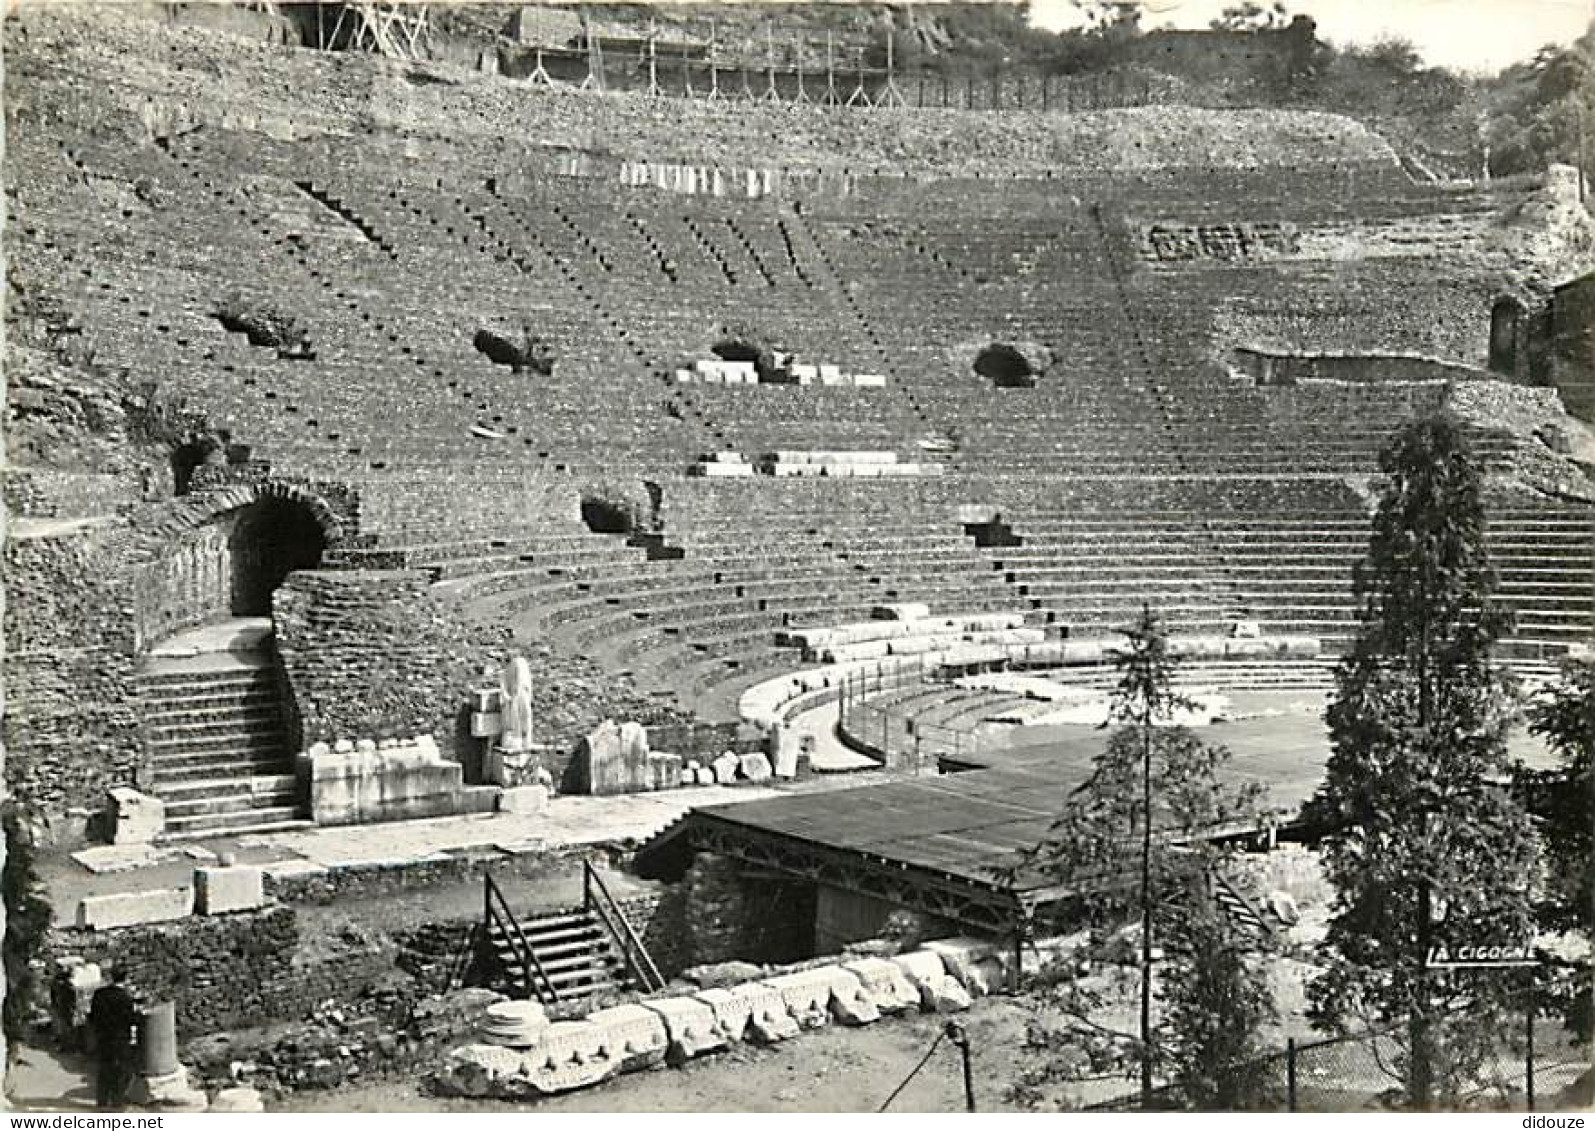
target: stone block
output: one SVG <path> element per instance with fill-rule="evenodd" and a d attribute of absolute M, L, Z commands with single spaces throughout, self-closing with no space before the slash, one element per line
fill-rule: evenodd
<path fill-rule="evenodd" d="M 984 996 L 1003 988 L 1006 982 L 1007 966 L 1007 955 L 998 945 L 986 940 L 967 938 L 952 938 L 927 942 L 924 948 L 941 956 L 948 973 L 973 997 Z"/>
<path fill-rule="evenodd" d="M 766 979 L 764 983 L 779 993 L 793 1020 L 804 1029 L 823 1027 L 830 1019 L 830 1006 L 835 967 L 823 967 L 815 969 L 796 971 Z"/>
<path fill-rule="evenodd" d="M 434 747 L 403 745 L 393 749 L 368 751 L 348 750 L 310 759 L 307 771 L 311 816 L 317 825 L 344 825 L 448 815 L 460 812 L 463 784 L 463 768 L 459 763 L 441 758 Z"/>
<path fill-rule="evenodd" d="M 897 965 L 883 958 L 862 958 L 843 963 L 842 968 L 859 979 L 873 1000 L 877 1008 L 886 1013 L 898 1013 L 917 1008 L 920 1003 L 920 994 L 909 982 Z"/>
<path fill-rule="evenodd" d="M 176 1112 L 205 1112 L 209 1105 L 205 1092 L 191 1085 L 186 1067 L 178 1065 L 174 1071 L 156 1076 L 135 1076 L 126 1096 L 129 1102 L 140 1107 Z"/>
<path fill-rule="evenodd" d="M 740 1042 L 745 1038 L 753 1010 L 753 1002 L 747 995 L 734 993 L 731 988 L 721 987 L 702 990 L 692 995 L 694 999 L 701 1002 L 710 1008 L 714 1015 L 717 1031 L 729 1042 Z"/>
<path fill-rule="evenodd" d="M 646 732 L 639 724 L 632 722 L 617 725 L 613 720 L 606 720 L 586 736 L 577 753 L 577 777 L 581 791 L 593 795 L 612 795 L 645 792 L 648 788 L 648 748 Z"/>
<path fill-rule="evenodd" d="M 701 785 L 715 785 L 718 779 L 715 772 L 711 767 L 705 766 L 700 766 L 695 776 L 695 780 L 694 784 Z"/>
<path fill-rule="evenodd" d="M 473 737 L 483 738 L 498 737 L 502 732 L 503 726 L 502 715 L 497 712 L 472 712 L 471 717 L 471 733 Z"/>
<path fill-rule="evenodd" d="M 501 703 L 499 688 L 475 688 L 469 693 L 472 714 L 498 714 Z"/>
<path fill-rule="evenodd" d="M 860 978 L 840 966 L 821 968 L 831 973 L 831 996 L 829 1007 L 832 1016 L 840 1023 L 854 1026 L 872 1023 L 880 1019 L 881 1013 L 872 995 Z"/>
<path fill-rule="evenodd" d="M 772 768 L 766 755 L 761 752 L 754 752 L 742 756 L 739 760 L 739 769 L 742 777 L 749 781 L 761 783 L 770 780 L 773 774 Z"/>
<path fill-rule="evenodd" d="M 920 950 L 896 956 L 887 960 L 899 969 L 907 981 L 919 994 L 920 1008 L 928 1012 L 943 1013 L 960 1011 L 969 1007 L 973 1003 L 967 991 L 949 975 L 941 956 L 931 950 Z"/>
<path fill-rule="evenodd" d="M 801 1029 L 780 993 L 765 983 L 754 982 L 731 988 L 729 992 L 750 1002 L 751 1010 L 746 1031 L 746 1039 L 752 1043 L 769 1044 L 797 1036 Z"/>
<path fill-rule="evenodd" d="M 525 1074 L 525 1053 L 494 1044 L 474 1044 L 456 1048 L 449 1053 L 433 1077 L 433 1082 L 440 1094 L 478 1098 L 530 1099 L 540 1095 Z"/>
<path fill-rule="evenodd" d="M 702 1053 L 725 1047 L 726 1040 L 717 1026 L 714 1012 L 707 1004 L 692 997 L 673 997 L 640 1002 L 643 1007 L 654 1012 L 663 1020 L 669 1039 L 668 1057 L 672 1063 L 679 1064 Z"/>
<path fill-rule="evenodd" d="M 645 757 L 648 787 L 650 791 L 665 790 L 679 788 L 682 783 L 682 763 L 679 755 L 665 752 L 650 752 Z"/>
<path fill-rule="evenodd" d="M 131 788 L 118 786 L 108 790 L 108 808 L 112 830 L 112 843 L 117 845 L 150 843 L 165 829 L 165 805 L 160 799 Z"/>
<path fill-rule="evenodd" d="M 769 984 L 753 981 L 737 986 L 726 986 L 698 992 L 693 996 L 715 1011 L 715 1022 L 728 1040 L 749 1040 L 760 1045 L 768 1045 L 797 1035 L 800 1031 L 779 991 Z"/>
<path fill-rule="evenodd" d="M 798 734 L 783 726 L 775 729 L 774 756 L 772 763 L 772 772 L 775 778 L 785 780 L 794 780 L 798 772 L 800 745 Z"/>
<path fill-rule="evenodd" d="M 256 909 L 265 904 L 263 872 L 259 866 L 197 867 L 194 874 L 195 910 L 198 915 L 213 915 Z"/>
<path fill-rule="evenodd" d="M 265 1109 L 263 1097 L 257 1089 L 250 1087 L 233 1087 L 219 1090 L 212 1099 L 209 1110 L 213 1113 L 263 1113 Z"/>
<path fill-rule="evenodd" d="M 535 745 L 516 751 L 510 751 L 495 743 L 484 756 L 482 771 L 484 780 L 491 784 L 508 787 L 536 784 L 550 784 L 551 780 L 544 767 L 544 758 L 548 748 Z"/>
<path fill-rule="evenodd" d="M 189 888 L 173 888 L 85 897 L 78 905 L 76 919 L 77 926 L 84 929 L 101 930 L 181 919 L 191 915 L 194 905 L 194 891 Z"/>
<path fill-rule="evenodd" d="M 498 811 L 511 814 L 530 815 L 543 812 L 547 807 L 549 800 L 549 790 L 543 785 L 526 785 L 500 789 L 498 793 Z"/>
<path fill-rule="evenodd" d="M 607 1055 L 601 1032 L 588 1021 L 552 1023 L 536 1046 L 523 1050 L 490 1044 L 467 1045 L 451 1051 L 432 1080 L 442 1094 L 521 1100 L 533 1099 L 596 1084 L 618 1073 L 621 1062 Z"/>
<path fill-rule="evenodd" d="M 656 1013 L 636 1004 L 627 1004 L 597 1011 L 588 1015 L 587 1021 L 600 1032 L 604 1053 L 618 1064 L 620 1072 L 629 1072 L 653 1066 L 664 1062 L 669 1046 L 669 1036 L 663 1019 Z"/>
<path fill-rule="evenodd" d="M 878 605 L 873 607 L 870 614 L 873 619 L 906 621 L 919 620 L 930 616 L 930 609 L 927 604 L 918 602 L 902 602 Z"/>
<path fill-rule="evenodd" d="M 735 782 L 740 765 L 740 760 L 728 750 L 713 761 L 712 766 L 715 784 L 731 784 Z"/>
<path fill-rule="evenodd" d="M 619 1073 L 621 1061 L 609 1055 L 603 1032 L 588 1020 L 555 1022 L 548 1026 L 538 1043 L 524 1053 L 520 1072 L 537 1094 L 550 1095 L 596 1084 Z"/>

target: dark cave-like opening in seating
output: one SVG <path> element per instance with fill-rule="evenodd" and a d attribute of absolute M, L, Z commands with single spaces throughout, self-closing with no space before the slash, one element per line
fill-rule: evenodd
<path fill-rule="evenodd" d="M 195 472 L 206 464 L 225 462 L 225 449 L 222 443 L 214 438 L 205 437 L 177 445 L 172 448 L 168 457 L 172 478 L 174 495 L 181 496 L 189 493 Z"/>
<path fill-rule="evenodd" d="M 495 364 L 509 368 L 516 373 L 535 373 L 542 376 L 551 376 L 556 360 L 552 347 L 528 326 L 523 326 L 518 333 L 506 335 L 487 328 L 478 329 L 472 339 L 473 348 Z"/>
<path fill-rule="evenodd" d="M 753 364 L 760 383 L 769 380 L 774 376 L 775 360 L 773 347 L 755 342 L 745 337 L 730 336 L 719 339 L 711 348 L 712 354 L 720 360 Z"/>
<path fill-rule="evenodd" d="M 1494 303 L 1491 312 L 1488 368 L 1495 372 L 1510 376 L 1518 373 L 1520 361 L 1524 327 L 1527 320 L 1527 311 L 1522 303 L 1511 297 L 1502 297 Z"/>
<path fill-rule="evenodd" d="M 630 507 L 613 501 L 594 497 L 585 497 L 581 503 L 580 510 L 583 523 L 593 532 L 604 534 L 631 535 L 636 528 L 635 517 Z"/>
<path fill-rule="evenodd" d="M 231 588 L 231 613 L 235 616 L 263 616 L 270 615 L 272 594 L 294 570 L 317 568 L 325 549 L 325 534 L 311 511 L 301 503 L 269 497 L 243 508 L 233 518 L 229 544 L 232 571 Z"/>
<path fill-rule="evenodd" d="M 1016 347 L 1002 343 L 993 343 L 980 351 L 974 362 L 974 369 L 977 375 L 991 382 L 996 388 L 1035 388 L 1038 372 L 1029 359 Z"/>

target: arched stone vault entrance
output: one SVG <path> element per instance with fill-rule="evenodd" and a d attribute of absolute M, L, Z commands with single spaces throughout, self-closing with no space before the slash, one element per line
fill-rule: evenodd
<path fill-rule="evenodd" d="M 267 496 L 239 510 L 229 518 L 228 548 L 230 560 L 230 611 L 233 616 L 270 616 L 272 595 L 292 571 L 317 567 L 326 548 L 326 535 L 312 512 L 295 501 Z"/>

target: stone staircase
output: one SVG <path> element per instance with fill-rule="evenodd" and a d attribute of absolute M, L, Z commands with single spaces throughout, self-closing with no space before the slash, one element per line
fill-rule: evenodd
<path fill-rule="evenodd" d="M 594 912 L 579 908 L 520 920 L 520 930 L 557 996 L 556 1006 L 581 1001 L 627 988 L 631 980 L 605 926 Z M 500 921 L 494 919 L 489 928 L 489 943 L 502 984 L 498 987 L 513 997 L 541 999 L 536 987 L 530 985 L 517 957 L 517 947 Z"/>
<path fill-rule="evenodd" d="M 150 771 L 144 787 L 166 806 L 166 840 L 284 830 L 309 825 L 302 817 L 278 681 L 268 637 L 255 637 L 242 644 L 211 652 L 153 655 L 137 673 Z"/>

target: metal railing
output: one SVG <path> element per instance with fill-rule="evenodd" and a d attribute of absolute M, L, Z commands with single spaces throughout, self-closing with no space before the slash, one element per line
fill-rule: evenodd
<path fill-rule="evenodd" d="M 844 742 L 890 767 L 919 769 L 946 761 L 956 762 L 977 755 L 983 747 L 980 735 L 972 730 L 925 722 L 898 708 L 896 700 L 882 703 L 872 701 L 899 692 L 953 688 L 953 683 L 934 679 L 921 665 L 892 668 L 860 669 L 845 676 L 840 689 L 838 732 Z"/>
<path fill-rule="evenodd" d="M 557 992 L 505 898 L 490 873 L 484 872 L 484 945 L 491 946 L 494 929 L 507 941 L 521 969 L 527 991 L 545 1005 L 559 1001 Z"/>
<path fill-rule="evenodd" d="M 665 979 L 617 902 L 590 861 L 583 860 L 583 891 L 584 909 L 600 921 L 613 939 L 633 980 L 644 992 L 651 993 L 664 988 Z"/>

